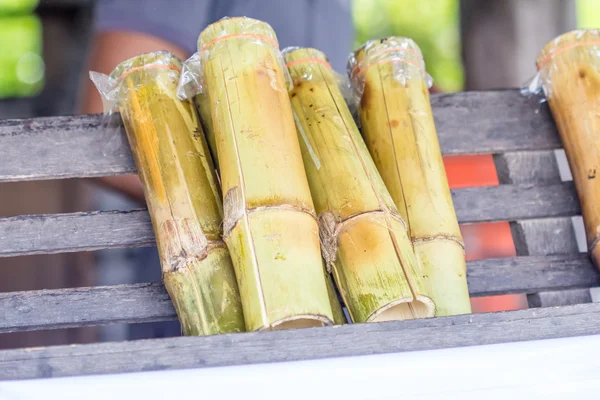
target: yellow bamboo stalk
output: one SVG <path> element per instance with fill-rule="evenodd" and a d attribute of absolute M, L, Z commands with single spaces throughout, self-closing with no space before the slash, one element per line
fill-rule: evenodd
<path fill-rule="evenodd" d="M 581 205 L 589 252 L 596 267 L 600 267 L 600 214 L 598 206 L 600 202 L 600 125 L 599 117 L 600 101 L 600 32 L 594 29 L 574 31 L 563 34 L 547 44 L 539 54 L 536 61 L 543 87 L 563 144 Z"/>
<path fill-rule="evenodd" d="M 218 170 L 218 156 L 216 148 L 216 143 L 210 113 L 210 105 L 206 92 L 203 92 L 194 97 L 194 101 L 196 106 L 199 111 L 202 124 L 209 147 L 217 168 Z M 333 316 L 333 320 L 334 324 L 339 325 L 346 323 L 346 318 L 344 314 L 332 281 L 328 273 L 324 270 L 329 298 L 330 300 Z"/>
<path fill-rule="evenodd" d="M 110 76 L 118 82 L 118 105 L 142 183 L 156 238 L 165 285 L 173 302 L 185 335 L 204 335 L 244 331 L 244 323 L 240 297 L 229 253 L 221 238 L 222 204 L 213 166 L 195 110 L 191 103 L 175 98 L 181 62 L 167 51 L 140 55 L 121 63 Z"/>
<path fill-rule="evenodd" d="M 471 313 L 466 277 L 466 266 L 463 242 L 452 201 L 430 106 L 427 77 L 420 49 L 411 39 L 392 37 L 386 39 L 368 42 L 350 58 L 349 68 L 353 85 L 360 95 L 359 116 L 365 142 L 400 213 L 407 222 L 416 253 L 422 264 L 438 316 Z"/>
<path fill-rule="evenodd" d="M 240 289 L 247 330 L 260 330 L 332 325 L 333 316 L 322 268 L 316 216 L 304 170 L 290 105 L 275 33 L 268 24 L 248 18 L 231 18 L 222 20 L 207 27 L 200 35 L 198 47 L 202 60 L 203 71 L 219 162 L 225 209 L 224 236 L 232 257 Z"/>
<path fill-rule="evenodd" d="M 413 251 L 404 221 L 398 212 L 372 160 L 356 126 L 325 55 L 316 49 L 297 49 L 286 54 L 286 60 L 294 85 L 290 95 L 306 170 L 316 210 L 321 222 L 322 250 L 353 321 L 363 322 L 433 317 L 435 306 L 426 293 L 421 268 Z"/>

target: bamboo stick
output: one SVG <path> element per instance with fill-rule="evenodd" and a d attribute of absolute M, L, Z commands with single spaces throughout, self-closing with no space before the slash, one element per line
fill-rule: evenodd
<path fill-rule="evenodd" d="M 403 220 L 396 208 L 374 164 L 355 124 L 324 53 L 314 49 L 299 49 L 286 53 L 286 60 L 294 85 L 290 95 L 306 170 L 316 210 L 321 222 L 322 250 L 353 321 L 364 322 L 433 317 L 435 306 L 426 293 L 422 271 L 414 252 Z"/>
<path fill-rule="evenodd" d="M 360 97 L 359 116 L 365 142 L 400 213 L 407 222 L 416 253 L 423 266 L 432 299 L 436 305 L 436 316 L 462 314 L 471 312 L 466 276 L 466 266 L 463 242 L 452 201 L 437 137 L 429 101 L 428 82 L 420 49 L 411 39 L 393 37 L 386 39 L 368 42 L 350 58 L 349 69 L 353 85 Z"/>
<path fill-rule="evenodd" d="M 317 221 L 303 165 L 285 82 L 276 35 L 268 24 L 248 18 L 222 19 L 208 27 L 199 36 L 198 50 L 201 55 L 203 71 L 218 155 L 225 210 L 224 237 L 231 254 L 240 288 L 247 330 L 251 331 L 332 325 L 333 316 L 322 268 Z"/>
<path fill-rule="evenodd" d="M 222 204 L 212 162 L 192 103 L 179 101 L 175 95 L 181 64 L 175 56 L 165 51 L 140 55 L 122 63 L 110 75 L 118 82 L 118 104 L 142 183 L 156 238 L 165 285 L 174 304 L 185 335 L 204 335 L 244 331 L 244 323 L 240 298 L 229 253 L 221 238 Z"/>
<path fill-rule="evenodd" d="M 547 44 L 539 54 L 536 61 L 543 87 L 563 144 L 581 205 L 589 252 L 596 267 L 600 267 L 600 214 L 599 210 L 600 200 L 600 126 L 598 110 L 600 106 L 600 32 L 596 30 L 580 30 L 563 34 Z"/>

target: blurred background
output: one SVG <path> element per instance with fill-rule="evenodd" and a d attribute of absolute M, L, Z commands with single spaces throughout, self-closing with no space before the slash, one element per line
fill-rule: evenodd
<path fill-rule="evenodd" d="M 534 58 L 545 43 L 563 32 L 580 27 L 596 27 L 600 18 L 600 0 L 352 0 L 352 13 L 355 26 L 355 46 L 369 39 L 393 35 L 412 37 L 422 49 L 428 70 L 434 79 L 433 92 L 451 92 L 481 89 L 519 87 L 535 74 Z M 90 40 L 94 0 L 0 0 L 0 119 L 69 115 L 75 113 Z M 98 252 L 7 258 L 0 258 L 0 292 L 128 283 L 136 280 L 135 272 L 137 252 L 133 249 L 113 249 Z M 138 207 L 122 196 L 79 180 L 51 181 L 0 184 L 0 217 L 33 214 L 101 210 L 129 209 Z M 0 348 L 127 339 L 130 331 L 128 326 L 111 326 L 106 328 L 73 329 L 0 335 Z M 511 256 L 516 254 L 508 223 L 463 225 L 468 259 Z M 500 184 L 492 155 L 445 157 L 447 172 L 452 188 Z M 528 307 L 525 295 L 473 299 L 474 311 L 493 311 Z M 575 230 L 581 230 L 581 223 L 575 220 Z M 565 169 L 564 157 L 558 154 L 561 165 Z"/>

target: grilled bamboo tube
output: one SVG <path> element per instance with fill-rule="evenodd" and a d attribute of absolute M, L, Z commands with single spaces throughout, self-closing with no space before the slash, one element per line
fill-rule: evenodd
<path fill-rule="evenodd" d="M 333 316 L 322 268 L 317 221 L 302 161 L 275 34 L 268 24 L 248 18 L 222 19 L 208 27 L 200 34 L 198 47 L 202 60 L 203 73 L 214 131 L 224 198 L 224 237 L 231 254 L 241 294 L 246 326 L 249 331 L 332 325 Z"/>
<path fill-rule="evenodd" d="M 417 45 L 410 39 L 392 37 L 387 39 L 368 42 L 350 58 L 349 69 L 353 85 L 360 95 L 359 116 L 365 141 L 398 210 L 407 223 L 417 256 L 422 263 L 432 299 L 436 306 L 436 316 L 470 313 L 471 309 L 466 277 L 466 266 L 463 242 L 452 201 L 430 106 L 427 77 L 421 53 Z"/>
<path fill-rule="evenodd" d="M 392 200 L 372 160 L 356 126 L 325 55 L 316 49 L 297 49 L 286 54 L 286 60 L 294 85 L 290 95 L 309 183 L 321 224 L 322 248 L 325 259 L 330 267 L 353 322 L 364 322 L 408 319 L 433 316 L 435 307 L 427 295 L 421 268 L 415 255 L 405 225 Z"/>
<path fill-rule="evenodd" d="M 222 204 L 212 162 L 192 103 L 179 101 L 175 96 L 181 63 L 173 54 L 163 52 L 140 55 L 122 63 L 112 72 L 111 77 L 118 81 L 118 105 L 142 183 L 156 238 L 165 285 L 175 307 L 185 335 L 204 335 L 244 331 L 244 323 L 240 297 L 229 252 L 221 238 Z"/>
<path fill-rule="evenodd" d="M 600 210 L 600 121 L 598 121 L 598 109 L 600 105 L 600 32 L 596 30 L 582 30 L 565 33 L 547 44 L 539 54 L 536 61 L 543 87 L 563 144 L 581 205 L 589 252 L 596 267 L 600 267 Z"/>

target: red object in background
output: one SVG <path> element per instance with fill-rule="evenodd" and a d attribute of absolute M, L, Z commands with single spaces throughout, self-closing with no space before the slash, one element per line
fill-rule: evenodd
<path fill-rule="evenodd" d="M 467 261 L 478 259 L 515 256 L 516 252 L 508 222 L 495 222 L 493 223 L 485 223 L 461 225 L 461 229 L 465 243 Z M 457 188 L 480 186 L 499 186 L 496 170 L 492 155 L 473 155 L 471 156 L 450 156 L 444 157 L 444 163 L 450 187 Z M 471 298 L 473 312 L 489 312 L 527 308 L 527 303 L 524 295 L 505 295 L 501 296 Z"/>

